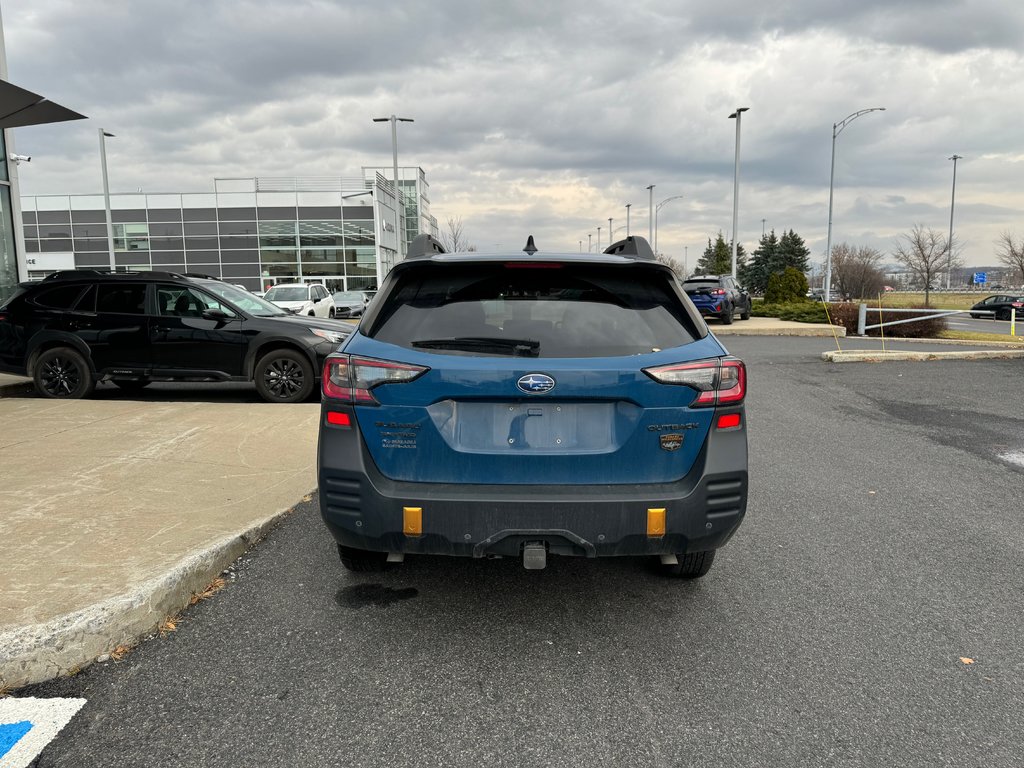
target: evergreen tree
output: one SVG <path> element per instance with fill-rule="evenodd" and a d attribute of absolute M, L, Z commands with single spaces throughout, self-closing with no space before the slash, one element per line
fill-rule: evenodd
<path fill-rule="evenodd" d="M 770 276 L 775 273 L 782 272 L 785 266 L 779 240 L 773 230 L 761 238 L 758 248 L 754 251 L 752 259 L 740 274 L 741 281 L 746 288 L 755 293 L 763 293 L 767 288 Z"/>
<path fill-rule="evenodd" d="M 713 244 L 709 238 L 706 248 L 697 264 L 694 274 L 707 275 L 714 275 L 731 274 L 732 266 L 731 244 L 726 242 L 721 231 L 719 231 Z M 741 243 L 737 250 L 737 266 L 738 272 L 746 268 L 745 261 L 745 252 Z"/>
<path fill-rule="evenodd" d="M 780 271 L 786 267 L 792 267 L 803 273 L 807 273 L 809 269 L 809 263 L 810 251 L 806 246 L 803 239 L 791 229 L 783 234 L 779 242 L 779 247 L 782 257 Z"/>

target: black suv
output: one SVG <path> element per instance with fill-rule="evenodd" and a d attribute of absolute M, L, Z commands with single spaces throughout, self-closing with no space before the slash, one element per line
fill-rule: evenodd
<path fill-rule="evenodd" d="M 109 381 L 128 391 L 140 390 L 152 381 L 253 381 L 260 396 L 271 402 L 295 403 L 311 396 L 325 359 L 355 327 L 345 322 L 293 315 L 238 287 L 210 277 L 162 272 L 110 273 L 92 270 L 58 271 L 40 282 L 23 283 L 0 309 L 0 371 L 31 376 L 40 395 L 53 398 L 79 398 L 89 396 L 98 381 Z"/>
<path fill-rule="evenodd" d="M 736 280 L 730 275 L 712 275 L 710 276 L 692 276 L 683 282 L 683 288 L 691 300 L 703 316 L 715 316 L 724 324 L 731 324 L 737 312 L 742 321 L 750 318 L 752 302 L 748 292 L 737 284 Z"/>

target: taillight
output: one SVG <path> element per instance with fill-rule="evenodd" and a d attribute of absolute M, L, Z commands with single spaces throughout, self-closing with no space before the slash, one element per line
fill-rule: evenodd
<path fill-rule="evenodd" d="M 325 397 L 352 404 L 367 405 L 379 405 L 371 390 L 381 384 L 411 382 L 430 369 L 425 367 L 334 353 L 326 358 L 322 379 L 322 392 Z"/>
<path fill-rule="evenodd" d="M 707 407 L 742 403 L 745 397 L 746 383 L 746 372 L 744 363 L 737 358 L 722 358 L 691 363 L 672 364 L 642 370 L 651 378 L 663 384 L 687 386 L 697 391 L 697 397 L 690 403 L 690 407 Z"/>
<path fill-rule="evenodd" d="M 718 289 L 711 291 L 712 296 L 713 295 L 725 295 L 726 291 L 722 289 Z"/>

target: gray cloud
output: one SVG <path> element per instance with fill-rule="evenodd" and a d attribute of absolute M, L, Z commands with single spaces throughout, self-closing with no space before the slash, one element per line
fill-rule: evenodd
<path fill-rule="evenodd" d="M 610 217 L 624 224 L 626 202 L 632 202 L 634 231 L 647 233 L 647 184 L 656 183 L 656 201 L 681 193 L 659 220 L 659 246 L 677 254 L 702 248 L 708 236 L 731 229 L 734 122 L 726 118 L 735 106 L 751 106 L 743 121 L 740 239 L 752 245 L 766 226 L 798 230 L 816 253 L 825 247 L 832 123 L 865 106 L 888 108 L 853 122 L 837 140 L 835 232 L 879 246 L 916 223 L 947 227 L 952 152 L 959 152 L 957 230 L 986 262 L 997 231 L 1013 226 L 1024 204 L 1018 181 L 1024 158 L 1018 127 L 1024 119 L 1023 8 L 987 0 L 840 3 L 804 0 L 764 5 L 742 0 L 678 3 L 644 0 L 628 5 L 576 1 L 554 4 L 512 2 L 493 9 L 467 0 L 425 4 L 237 0 L 121 3 L 110 0 L 37 0 L 5 16 L 10 79 L 91 116 L 93 121 L 17 131 L 17 144 L 35 157 L 21 172 L 25 193 L 94 192 L 99 188 L 96 128 L 100 124 L 118 134 L 108 145 L 114 190 L 210 191 L 214 176 L 355 175 L 361 165 L 390 165 L 390 135 L 370 118 L 397 112 L 417 120 L 399 128 L 400 161 L 424 167 L 432 186 L 435 215 L 462 215 L 468 234 L 482 243 L 519 243 L 529 231 L 553 247 L 574 249 Z"/>

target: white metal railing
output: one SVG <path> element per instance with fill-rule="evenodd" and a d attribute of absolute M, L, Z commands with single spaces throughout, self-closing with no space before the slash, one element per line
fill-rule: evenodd
<path fill-rule="evenodd" d="M 995 310 L 943 310 L 911 309 L 880 307 L 872 307 L 862 302 L 859 306 L 857 335 L 865 336 L 867 330 L 886 327 L 938 318 L 964 314 L 977 315 L 992 315 L 994 320 Z M 887 312 L 897 314 L 916 314 L 913 318 L 883 322 L 880 314 L 878 323 L 867 324 L 867 311 L 882 313 Z M 1015 328 L 1017 312 L 1016 308 L 1011 308 L 1010 325 L 1010 336 L 1016 335 Z"/>

